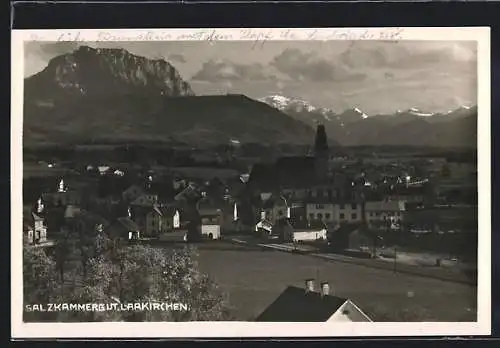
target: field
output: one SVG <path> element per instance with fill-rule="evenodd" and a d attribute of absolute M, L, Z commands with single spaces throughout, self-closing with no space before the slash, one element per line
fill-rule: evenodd
<path fill-rule="evenodd" d="M 228 295 L 238 320 L 251 320 L 261 313 L 289 285 L 303 286 L 304 280 L 308 278 L 316 278 L 320 281 L 329 281 L 332 290 L 337 296 L 350 298 L 376 321 L 476 321 L 476 288 L 471 286 L 416 276 L 395 273 L 391 271 L 344 263 L 333 262 L 305 256 L 269 250 L 265 251 L 258 247 L 246 247 L 217 242 L 198 245 L 199 267 L 212 277 Z"/>

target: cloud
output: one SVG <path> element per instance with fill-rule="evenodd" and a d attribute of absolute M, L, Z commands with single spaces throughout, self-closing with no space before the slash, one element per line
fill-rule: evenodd
<path fill-rule="evenodd" d="M 339 61 L 344 65 L 352 69 L 376 68 L 417 69 L 441 66 L 447 68 L 473 66 L 477 61 L 477 52 L 475 47 L 469 43 L 452 42 L 410 43 L 401 44 L 399 43 L 387 43 L 383 45 L 376 45 L 361 42 L 353 44 L 339 55 Z"/>
<path fill-rule="evenodd" d="M 307 53 L 295 48 L 287 48 L 272 60 L 271 65 L 279 71 L 289 76 L 293 79 L 299 81 L 312 81 L 316 82 L 333 81 L 365 80 L 366 75 L 358 72 L 352 72 L 340 65 L 332 61 L 327 60 L 318 56 L 314 53 Z"/>
<path fill-rule="evenodd" d="M 171 62 L 182 63 L 186 63 L 187 61 L 184 56 L 185 55 L 179 54 L 172 54 L 168 56 L 168 60 L 173 61 Z"/>
<path fill-rule="evenodd" d="M 203 64 L 200 70 L 192 76 L 192 80 L 212 82 L 224 81 L 247 80 L 256 81 L 271 80 L 276 79 L 276 76 L 266 73 L 263 65 L 259 63 L 248 64 L 248 65 L 234 63 L 227 60 L 209 60 Z"/>

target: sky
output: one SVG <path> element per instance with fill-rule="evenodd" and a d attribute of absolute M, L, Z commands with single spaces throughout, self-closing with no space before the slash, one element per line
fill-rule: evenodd
<path fill-rule="evenodd" d="M 241 93 L 255 99 L 273 95 L 280 95 L 304 100 L 316 106 L 329 108 L 337 112 L 356 107 L 369 114 L 388 113 L 413 107 L 429 112 L 445 112 L 463 105 L 474 105 L 477 100 L 477 48 L 475 42 L 461 41 L 401 41 L 397 42 L 379 41 L 269 41 L 258 43 L 247 41 L 144 41 L 130 42 L 85 43 L 91 47 L 123 48 L 134 54 L 150 58 L 167 60 L 175 67 L 198 95 L 209 94 Z M 30 42 L 25 44 L 25 78 L 44 69 L 53 57 L 74 51 L 82 43 L 64 42 L 55 43 L 41 42 Z"/>

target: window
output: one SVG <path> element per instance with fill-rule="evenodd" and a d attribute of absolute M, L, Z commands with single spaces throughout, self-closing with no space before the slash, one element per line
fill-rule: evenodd
<path fill-rule="evenodd" d="M 283 216 L 284 212 L 283 214 L 283 210 L 279 210 L 278 213 L 279 216 Z"/>
<path fill-rule="evenodd" d="M 351 215 L 351 219 L 354 220 L 358 219 L 357 218 L 357 214 L 356 213 L 352 213 Z"/>
<path fill-rule="evenodd" d="M 343 220 L 345 219 L 345 214 L 344 213 L 340 213 L 339 216 L 340 219 Z"/>
<path fill-rule="evenodd" d="M 325 218 L 329 220 L 331 218 L 331 214 L 330 213 L 326 213 L 325 216 Z"/>
<path fill-rule="evenodd" d="M 357 204 L 351 204 L 351 208 L 352 210 L 356 210 L 357 208 Z"/>
<path fill-rule="evenodd" d="M 319 197 L 323 197 L 323 191 L 320 189 L 318 189 L 317 192 L 317 196 Z"/>
<path fill-rule="evenodd" d="M 320 204 L 317 204 L 316 207 L 316 209 L 324 209 L 324 205 Z"/>
<path fill-rule="evenodd" d="M 339 209 L 341 210 L 345 209 L 345 208 L 344 204 L 340 204 Z"/>
<path fill-rule="evenodd" d="M 310 213 L 309 216 L 310 219 L 313 219 L 314 218 L 314 214 L 312 213 Z"/>
<path fill-rule="evenodd" d="M 318 213 L 317 215 L 317 219 L 321 220 L 323 218 L 323 214 L 322 213 Z"/>
<path fill-rule="evenodd" d="M 374 216 L 374 213 L 372 212 L 369 213 L 370 216 Z"/>

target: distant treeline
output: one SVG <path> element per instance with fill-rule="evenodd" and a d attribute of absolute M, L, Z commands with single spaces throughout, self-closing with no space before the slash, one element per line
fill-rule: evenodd
<path fill-rule="evenodd" d="M 382 155 L 383 154 L 392 155 L 409 156 L 417 158 L 437 157 L 446 159 L 452 162 L 469 162 L 473 163 L 477 161 L 477 148 L 447 148 L 425 147 L 403 146 L 352 146 L 345 149 L 351 153 L 359 156 L 366 155 L 370 156 L 374 154 Z"/>
<path fill-rule="evenodd" d="M 24 153 L 25 159 L 53 161 L 57 160 L 61 161 L 70 160 L 91 160 L 97 158 L 104 160 L 120 162 L 147 163 L 152 161 L 158 164 L 171 165 L 173 160 L 178 165 L 188 165 L 193 162 L 192 155 L 196 153 L 215 157 L 215 155 L 230 156 L 240 156 L 255 157 L 266 156 L 271 153 L 296 154 L 306 154 L 309 149 L 306 145 L 282 144 L 275 146 L 265 144 L 253 143 L 233 144 L 218 144 L 203 147 L 189 146 L 185 144 L 177 144 L 157 142 L 139 143 L 115 144 L 110 143 L 67 145 L 49 145 L 37 147 L 24 147 Z"/>

